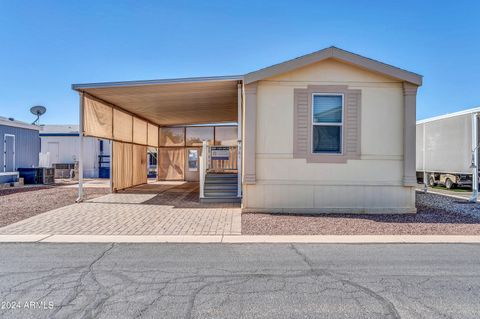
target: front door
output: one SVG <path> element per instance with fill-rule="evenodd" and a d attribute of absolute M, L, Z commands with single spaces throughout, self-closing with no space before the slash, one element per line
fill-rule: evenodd
<path fill-rule="evenodd" d="M 188 181 L 199 181 L 199 157 L 201 152 L 201 148 L 191 147 L 189 147 L 184 150 L 186 150 L 185 159 L 186 157 L 185 166 L 185 180 Z"/>
<path fill-rule="evenodd" d="M 5 134 L 4 137 L 4 166 L 3 171 L 6 172 L 11 172 L 15 171 L 15 135 L 9 134 Z"/>
<path fill-rule="evenodd" d="M 47 147 L 47 151 L 50 155 L 50 163 L 53 164 L 57 164 L 60 162 L 59 159 L 59 142 L 48 142 Z"/>

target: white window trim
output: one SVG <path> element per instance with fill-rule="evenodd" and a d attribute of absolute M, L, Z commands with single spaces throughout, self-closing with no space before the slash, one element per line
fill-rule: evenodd
<path fill-rule="evenodd" d="M 312 155 L 320 155 L 339 156 L 344 155 L 343 139 L 344 135 L 344 123 L 345 111 L 344 113 L 345 105 L 345 97 L 343 93 L 312 93 L 311 101 L 311 141 L 310 150 Z M 321 122 L 314 122 L 314 100 L 315 96 L 341 96 L 342 104 L 342 116 L 341 123 Z M 313 128 L 315 125 L 320 126 L 341 126 L 340 135 L 340 151 L 342 151 L 338 153 L 324 152 L 314 152 L 313 145 Z"/>

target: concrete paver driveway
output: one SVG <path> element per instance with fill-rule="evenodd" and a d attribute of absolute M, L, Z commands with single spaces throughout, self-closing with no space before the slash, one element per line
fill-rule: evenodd
<path fill-rule="evenodd" d="M 156 183 L 143 185 L 118 193 L 105 195 L 83 203 L 70 205 L 41 214 L 5 227 L 0 228 L 0 234 L 99 235 L 233 235 L 241 233 L 241 213 L 239 204 L 209 203 L 205 204 L 198 201 L 198 183 Z"/>

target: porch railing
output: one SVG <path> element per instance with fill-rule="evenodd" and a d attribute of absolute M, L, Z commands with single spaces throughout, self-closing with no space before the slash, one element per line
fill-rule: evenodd
<path fill-rule="evenodd" d="M 200 197 L 204 198 L 204 187 L 206 174 L 209 172 L 215 172 L 219 173 L 226 172 L 234 172 L 238 174 L 238 196 L 241 197 L 241 141 L 237 141 L 237 146 L 209 146 L 205 140 L 202 145 L 202 152 L 200 158 L 199 168 L 200 170 Z"/>

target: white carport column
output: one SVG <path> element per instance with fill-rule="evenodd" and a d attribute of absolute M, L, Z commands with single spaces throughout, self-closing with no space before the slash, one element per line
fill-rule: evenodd
<path fill-rule="evenodd" d="M 237 151 L 237 178 L 238 176 L 237 185 L 238 185 L 237 192 L 237 197 L 242 197 L 242 130 L 242 123 L 243 113 L 242 109 L 243 97 L 242 99 L 243 92 L 242 83 L 237 84 L 238 89 L 238 93 L 237 101 L 238 105 L 237 118 L 237 138 L 238 142 Z"/>
<path fill-rule="evenodd" d="M 83 170 L 84 136 L 84 93 L 80 91 L 79 98 L 80 96 L 79 111 L 79 147 L 78 170 L 78 197 L 76 202 L 82 202 L 84 198 L 83 181 Z"/>

